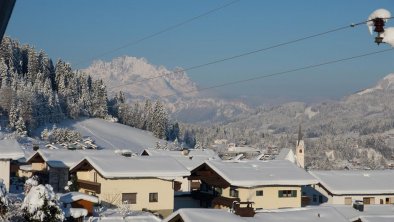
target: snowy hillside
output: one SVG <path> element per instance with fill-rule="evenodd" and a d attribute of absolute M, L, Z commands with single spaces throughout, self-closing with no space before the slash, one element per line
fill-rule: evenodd
<path fill-rule="evenodd" d="M 371 88 L 366 89 L 361 91 L 355 94 L 359 95 L 363 95 L 364 94 L 373 92 L 379 90 L 393 90 L 394 88 L 394 73 L 393 73 L 386 76 L 381 80 L 379 81 L 377 85 Z"/>
<path fill-rule="evenodd" d="M 336 168 L 341 169 L 346 166 L 350 168 L 355 167 L 369 169 L 388 167 L 391 163 L 394 167 L 394 151 L 393 146 L 394 142 L 394 74 L 390 74 L 383 78 L 373 87 L 346 97 L 339 101 L 324 102 L 313 104 L 307 104 L 299 102 L 293 102 L 271 107 L 263 107 L 256 113 L 218 126 L 206 127 L 202 130 L 198 127 L 194 127 L 198 140 L 210 144 L 217 139 L 226 139 L 232 142 L 241 143 L 251 146 L 264 148 L 268 146 L 289 147 L 295 147 L 298 127 L 301 123 L 307 148 L 306 153 L 306 163 L 309 168 L 330 169 Z"/>
<path fill-rule="evenodd" d="M 95 142 L 95 143 L 101 147 L 111 149 L 129 149 L 137 153 L 141 152 L 145 148 L 155 148 L 158 141 L 162 145 L 166 144 L 164 140 L 161 140 L 153 136 L 150 132 L 138 129 L 117 123 L 113 123 L 102 119 L 92 118 L 78 121 L 71 120 L 63 121 L 58 127 L 69 127 L 75 129 L 81 133 L 85 137 L 91 137 Z"/>
<path fill-rule="evenodd" d="M 197 85 L 189 78 L 185 72 L 177 70 L 170 70 L 162 66 L 156 66 L 151 64 L 144 58 L 140 58 L 125 56 L 116 58 L 109 62 L 97 61 L 83 71 L 95 78 L 102 78 L 107 85 L 107 88 L 110 95 L 123 90 L 126 99 L 129 103 L 143 99 L 155 99 L 160 98 L 174 119 L 183 122 L 193 123 L 212 122 L 220 122 L 227 121 L 240 115 L 252 113 L 252 109 L 242 102 L 211 98 L 202 96 L 197 91 Z M 166 75 L 160 78 L 155 78 L 154 77 Z M 168 95 L 177 95 L 170 97 L 165 97 Z M 185 94 L 182 92 L 191 92 L 193 92 Z M 144 80 L 154 78 L 146 81 Z M 127 84 L 134 82 L 134 84 Z"/>

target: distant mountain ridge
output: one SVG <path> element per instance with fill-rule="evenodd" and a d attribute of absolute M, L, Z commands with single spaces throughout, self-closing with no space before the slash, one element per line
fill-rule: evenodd
<path fill-rule="evenodd" d="M 91 75 L 95 78 L 103 79 L 106 84 L 110 92 L 123 91 L 130 97 L 135 98 L 153 98 L 164 97 L 170 95 L 177 95 L 181 94 L 184 97 L 192 97 L 196 96 L 196 92 L 184 94 L 181 92 L 190 91 L 196 91 L 197 87 L 195 83 L 191 81 L 187 74 L 180 69 L 169 70 L 163 66 L 156 66 L 148 63 L 148 61 L 144 58 L 139 58 L 128 56 L 123 56 L 114 59 L 108 63 L 100 60 L 94 61 L 92 65 L 82 71 Z M 163 77 L 155 78 L 162 75 Z"/>
<path fill-rule="evenodd" d="M 236 101 L 231 101 L 203 96 L 198 92 L 198 87 L 181 68 L 170 70 L 162 66 L 151 65 L 145 58 L 139 58 L 128 56 L 124 56 L 116 58 L 109 62 L 101 61 L 96 61 L 90 66 L 82 71 L 93 77 L 103 79 L 107 86 L 109 94 L 113 94 L 122 91 L 125 93 L 126 99 L 130 102 L 143 99 L 159 99 L 165 102 L 166 107 L 174 118 L 182 122 L 194 123 L 215 122 L 222 122 L 227 121 L 238 116 L 251 113 L 254 110 L 242 102 Z"/>
<path fill-rule="evenodd" d="M 386 76 L 377 83 L 376 86 L 372 87 L 373 88 L 368 88 L 366 89 L 356 93 L 358 95 L 362 95 L 364 94 L 373 92 L 379 90 L 393 90 L 394 88 L 394 73 L 392 73 Z"/>

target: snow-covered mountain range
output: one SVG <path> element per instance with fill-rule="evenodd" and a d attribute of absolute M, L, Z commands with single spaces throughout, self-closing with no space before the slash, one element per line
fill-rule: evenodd
<path fill-rule="evenodd" d="M 356 93 L 357 95 L 361 95 L 365 94 L 370 93 L 381 90 L 383 91 L 392 90 L 394 89 L 394 73 L 393 73 L 386 76 L 378 82 L 375 86 L 361 91 Z"/>
<path fill-rule="evenodd" d="M 163 66 L 156 66 L 148 63 L 147 59 L 125 56 L 116 58 L 109 62 L 99 60 L 94 62 L 94 63 L 83 71 L 95 78 L 100 78 L 104 80 L 107 85 L 108 91 L 113 92 L 123 91 L 131 98 L 153 98 L 164 97 L 170 95 L 179 95 L 187 91 L 195 91 L 190 93 L 181 95 L 185 97 L 195 97 L 197 88 L 196 84 L 191 81 L 185 72 L 184 73 L 181 69 L 169 70 Z M 163 76 L 159 78 L 154 77 Z"/>
<path fill-rule="evenodd" d="M 251 113 L 252 109 L 242 102 L 236 101 L 231 101 L 203 96 L 198 92 L 198 87 L 181 68 L 170 70 L 163 66 L 158 66 L 150 64 L 145 58 L 139 58 L 126 56 L 116 58 L 109 62 L 98 60 L 82 71 L 96 78 L 102 78 L 106 84 L 109 94 L 113 94 L 122 91 L 125 93 L 126 99 L 130 102 L 143 99 L 159 99 L 165 102 L 167 108 L 174 118 L 183 122 L 217 122 L 226 121 L 239 115 Z"/>

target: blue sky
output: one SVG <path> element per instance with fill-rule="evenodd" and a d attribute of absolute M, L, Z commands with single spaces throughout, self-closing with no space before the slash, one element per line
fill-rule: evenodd
<path fill-rule="evenodd" d="M 218 59 L 269 46 L 365 20 L 372 11 L 379 8 L 386 8 L 394 14 L 394 2 L 390 0 L 326 0 L 322 1 L 308 0 L 293 1 L 289 0 L 266 1 L 262 0 L 242 0 L 232 5 L 173 30 L 103 57 L 95 58 L 100 54 L 131 42 L 229 2 L 225 0 L 175 0 L 161 1 L 146 0 L 114 1 L 84 0 L 53 1 L 35 0 L 17 0 L 6 34 L 24 43 L 32 44 L 38 49 L 42 49 L 55 60 L 61 58 L 69 62 L 76 68 L 86 68 L 95 59 L 110 60 L 115 57 L 126 55 L 146 58 L 152 64 L 163 65 L 169 68 L 180 67 L 185 68 Z M 212 93 L 231 98 L 245 98 L 249 100 L 275 103 L 283 101 L 295 100 L 311 102 L 321 100 L 337 99 L 359 90 L 373 85 L 382 77 L 394 71 L 394 50 L 387 53 L 328 66 L 216 89 Z M 188 72 L 189 76 L 202 87 L 291 69 L 377 50 L 389 48 L 388 44 L 377 46 L 368 32 L 366 26 L 362 26 L 337 32 L 320 37 L 195 70 Z M 386 25 L 394 27 L 394 19 Z"/>

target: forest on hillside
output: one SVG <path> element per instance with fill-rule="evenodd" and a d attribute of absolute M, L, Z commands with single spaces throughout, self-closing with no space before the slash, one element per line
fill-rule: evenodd
<path fill-rule="evenodd" d="M 16 132 L 20 135 L 27 135 L 39 126 L 55 124 L 67 118 L 76 119 L 83 117 L 93 117 L 113 120 L 114 119 L 123 124 L 152 132 L 156 137 L 173 141 L 179 138 L 180 131 L 178 123 L 171 122 L 163 105 L 159 100 L 154 102 L 147 100 L 130 104 L 125 103 L 123 92 L 118 93 L 112 98 L 108 98 L 106 86 L 101 79 L 94 80 L 91 76 L 77 70 L 73 70 L 71 65 L 60 59 L 54 63 L 44 51 L 37 52 L 34 47 L 22 44 L 5 36 L 0 46 L 0 124 L 1 128 Z"/>

